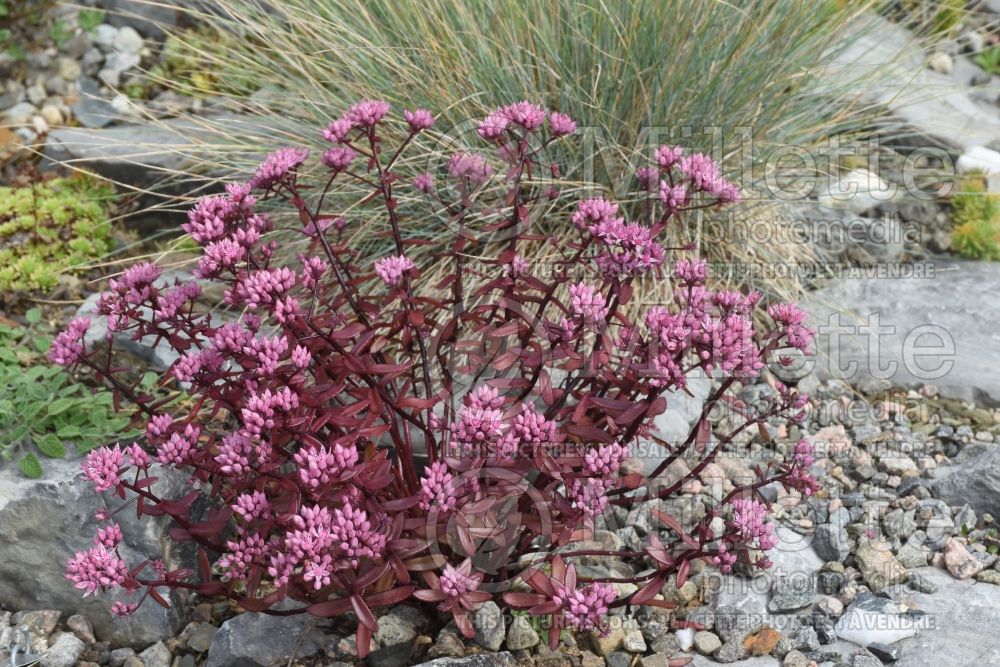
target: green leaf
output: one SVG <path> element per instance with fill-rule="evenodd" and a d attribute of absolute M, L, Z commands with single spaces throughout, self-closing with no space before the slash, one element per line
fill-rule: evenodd
<path fill-rule="evenodd" d="M 24 475 L 32 479 L 39 479 L 42 475 L 42 470 L 41 465 L 37 458 L 32 454 L 29 453 L 22 458 L 18 464 L 19 468 Z"/>
<path fill-rule="evenodd" d="M 48 405 L 47 413 L 50 417 L 61 414 L 72 408 L 78 402 L 68 398 L 59 398 L 49 404 Z"/>
<path fill-rule="evenodd" d="M 35 444 L 42 453 L 51 458 L 63 458 L 66 454 L 66 450 L 59 438 L 52 434 L 48 434 L 38 439 Z"/>
<path fill-rule="evenodd" d="M 92 32 L 98 25 L 104 21 L 105 15 L 104 10 L 98 9 L 82 9 L 79 13 L 77 19 L 78 26 L 86 32 Z"/>
<path fill-rule="evenodd" d="M 159 377 L 158 373 L 152 372 L 147 372 L 143 374 L 140 382 L 140 386 L 144 389 L 148 390 L 154 387 Z"/>
<path fill-rule="evenodd" d="M 41 321 L 42 312 L 41 309 L 36 307 L 26 311 L 24 316 L 27 323 L 32 325 L 36 324 Z"/>
<path fill-rule="evenodd" d="M 118 433 L 125 430 L 128 426 L 131 421 L 127 418 L 117 417 L 109 420 L 108 427 L 110 431 L 114 433 Z"/>
<path fill-rule="evenodd" d="M 59 437 L 65 439 L 75 438 L 80 437 L 81 431 L 79 427 L 75 425 L 67 425 L 59 428 L 55 434 Z"/>
<path fill-rule="evenodd" d="M 41 353 L 47 353 L 52 345 L 52 336 L 40 335 L 32 338 L 32 343 L 37 351 Z"/>

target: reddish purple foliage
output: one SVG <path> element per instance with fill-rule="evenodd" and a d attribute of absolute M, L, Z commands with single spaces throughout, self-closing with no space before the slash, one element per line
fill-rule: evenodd
<path fill-rule="evenodd" d="M 755 489 L 778 479 L 806 494 L 815 489 L 808 446 L 800 443 L 789 462 L 758 470 L 759 481 L 735 489 L 693 529 L 654 509 L 663 530 L 651 532 L 643 550 L 612 553 L 571 547 L 588 536 L 611 505 L 629 508 L 652 497 L 667 498 L 700 473 L 737 434 L 779 415 L 794 417 L 806 400 L 782 385 L 773 404 L 712 445 L 707 413 L 739 382 L 754 378 L 782 346 L 807 347 L 812 338 L 797 307 L 772 305 L 773 330 L 757 331 L 751 319 L 761 296 L 709 290 L 705 262 L 686 257 L 665 273 L 667 251 L 657 239 L 685 210 L 721 206 L 739 196 L 710 158 L 663 146 L 640 175 L 646 199 L 645 221 L 627 221 L 617 204 L 600 199 L 581 201 L 572 219 L 579 236 L 566 246 L 529 232 L 528 209 L 559 195 L 550 188 L 531 189 L 533 175 L 560 172 L 543 159 L 546 144 L 574 133 L 573 120 L 526 101 L 497 109 L 478 128 L 496 156 L 459 151 L 437 175 L 421 174 L 410 191 L 449 215 L 451 274 L 428 286 L 407 251 L 430 241 L 405 228 L 393 167 L 405 145 L 434 122 L 426 110 L 405 113 L 406 141 L 387 159 L 382 140 L 389 105 L 364 100 L 322 133 L 333 145 L 321 158 L 331 174 L 326 193 L 346 178 L 373 188 L 367 201 L 388 216 L 394 249 L 382 257 L 365 256 L 342 239 L 343 219 L 308 201 L 296 173 L 309 153 L 289 147 L 266 157 L 250 183 L 200 201 L 184 227 L 205 249 L 197 275 L 224 285 L 227 302 L 244 315 L 237 323 L 195 313 L 198 285 L 159 285 L 160 269 L 149 263 L 130 268 L 99 301 L 112 329 L 155 339 L 182 354 L 163 381 L 181 381 L 192 399 L 171 414 L 107 365 L 112 355 L 83 349 L 86 321 L 74 321 L 53 345 L 53 362 L 91 368 L 132 406 L 146 429 L 141 443 L 92 451 L 82 468 L 99 491 L 112 491 L 142 514 L 171 517 L 171 539 L 198 544 L 200 572 L 167 570 L 161 561 L 125 564 L 118 554 L 118 526 L 103 528 L 94 547 L 71 560 L 67 576 L 87 594 L 123 587 L 129 601 L 114 603 L 114 614 L 129 614 L 147 597 L 166 605 L 158 587 L 177 587 L 229 598 L 248 610 L 279 614 L 357 615 L 359 652 L 364 655 L 378 623 L 372 610 L 412 598 L 434 603 L 471 634 L 468 613 L 488 599 L 552 618 L 551 642 L 562 627 L 600 628 L 609 609 L 632 603 L 672 607 L 659 593 L 671 574 L 680 586 L 696 558 L 730 569 L 736 562 L 767 567 L 766 558 L 750 555 L 774 546 L 773 532 Z M 685 442 L 662 442 L 662 461 L 650 478 L 624 473 L 632 442 L 648 436 L 653 418 L 670 408 L 666 396 L 695 372 L 711 372 L 721 381 Z M 309 249 L 295 265 L 278 266 L 269 219 L 256 208 L 267 200 L 296 210 Z M 578 580 L 573 559 L 604 554 L 635 561 L 637 591 L 620 599 L 610 580 Z M 506 191 L 500 212 L 488 223 L 504 240 L 468 234 L 479 188 L 492 179 Z M 152 492 L 151 460 L 191 472 L 193 490 L 183 498 L 161 498 Z M 645 275 L 672 284 L 672 303 L 628 315 L 634 280 Z M 565 270 L 552 277 L 534 275 L 524 245 L 544 241 L 557 253 Z M 650 481 L 689 451 L 702 456 L 688 475 L 668 486 Z M 434 177 L 446 181 L 456 201 L 445 201 L 434 191 Z M 470 256 L 487 257 L 488 272 L 468 267 Z M 728 519 L 721 535 L 708 526 L 718 515 Z M 368 163 L 364 174 L 349 170 L 356 155 Z M 274 609 L 286 597 L 305 603 L 302 607 Z M 510 591 L 518 579 L 532 592 Z"/>

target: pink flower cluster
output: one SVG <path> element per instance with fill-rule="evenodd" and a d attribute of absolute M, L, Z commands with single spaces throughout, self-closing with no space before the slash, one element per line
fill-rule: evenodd
<path fill-rule="evenodd" d="M 600 324 L 608 314 L 608 307 L 605 297 L 592 286 L 584 282 L 569 285 L 568 289 L 571 299 L 571 309 L 574 314 L 588 324 Z"/>
<path fill-rule="evenodd" d="M 281 184 L 305 162 L 310 152 L 306 149 L 286 148 L 271 153 L 258 167 L 254 175 L 247 184 L 253 189 L 267 189 Z"/>
<path fill-rule="evenodd" d="M 777 543 L 772 524 L 766 522 L 767 506 L 751 498 L 738 498 L 731 501 L 730 506 L 733 515 L 727 523 L 727 531 L 717 546 L 713 556 L 713 563 L 724 573 L 729 573 L 741 557 L 749 558 L 748 549 L 766 551 L 774 547 Z M 771 565 L 765 554 L 757 558 L 755 564 L 763 570 Z"/>
<path fill-rule="evenodd" d="M 77 318 L 70 321 L 66 328 L 57 335 L 51 346 L 48 358 L 54 363 L 63 366 L 72 366 L 82 359 L 84 352 L 84 338 L 90 325 L 90 320 L 86 318 Z"/>
<path fill-rule="evenodd" d="M 102 447 L 89 452 L 82 466 L 84 476 L 94 484 L 96 492 L 102 492 L 120 485 L 120 470 L 125 466 L 125 453 L 118 444 L 113 447 Z"/>
<path fill-rule="evenodd" d="M 482 138 L 493 141 L 501 139 L 508 130 L 515 126 L 527 132 L 532 132 L 539 129 L 548 117 L 552 134 L 557 137 L 571 135 L 576 129 L 576 123 L 568 116 L 555 112 L 547 112 L 542 106 L 526 101 L 523 101 L 497 108 L 480 123 L 477 130 Z"/>
<path fill-rule="evenodd" d="M 780 327 L 789 345 L 808 354 L 813 340 L 813 332 L 805 325 L 807 316 L 803 310 L 794 304 L 786 303 L 780 303 L 769 306 L 767 310 L 768 314 Z"/>
<path fill-rule="evenodd" d="M 637 223 L 626 223 L 624 217 L 619 214 L 619 205 L 600 198 L 581 201 L 571 220 L 579 229 L 587 231 L 594 240 L 600 244 L 601 250 L 596 260 L 598 268 L 605 274 L 613 276 L 632 276 L 656 269 L 664 263 L 665 253 L 664 247 L 653 239 L 653 233 L 650 228 Z"/>
<path fill-rule="evenodd" d="M 819 491 L 820 485 L 810 472 L 812 466 L 814 462 L 813 445 L 808 441 L 804 439 L 796 443 L 789 465 L 789 473 L 784 482 L 786 486 L 797 490 L 806 496 L 810 496 Z"/>
<path fill-rule="evenodd" d="M 331 482 L 338 479 L 358 464 L 358 453 L 355 447 L 346 447 L 338 443 L 333 443 L 331 447 L 323 446 L 318 448 L 304 447 L 294 454 L 293 459 L 298 467 L 299 478 L 304 487 L 314 494 L 318 494 L 324 491 Z"/>
<path fill-rule="evenodd" d="M 573 627 L 583 630 L 599 630 L 605 626 L 609 607 L 617 598 L 617 592 L 611 584 L 605 583 L 592 583 L 583 587 L 569 590 L 557 585 L 557 592 L 554 599 L 561 607 L 568 624 Z"/>
<path fill-rule="evenodd" d="M 75 587 L 84 591 L 84 596 L 99 593 L 122 585 L 128 575 L 128 569 L 124 561 L 114 552 L 101 543 L 89 549 L 76 554 L 68 563 L 66 578 L 73 582 Z"/>
<path fill-rule="evenodd" d="M 398 256 L 392 256 L 383 258 L 375 262 L 375 272 L 387 286 L 394 286 L 398 284 L 406 273 L 413 270 L 416 267 L 412 260 L 402 254 Z"/>
<path fill-rule="evenodd" d="M 449 175 L 456 180 L 467 180 L 474 186 L 478 186 L 488 181 L 493 176 L 493 168 L 481 154 L 473 152 L 460 152 L 451 157 L 448 164 Z"/>

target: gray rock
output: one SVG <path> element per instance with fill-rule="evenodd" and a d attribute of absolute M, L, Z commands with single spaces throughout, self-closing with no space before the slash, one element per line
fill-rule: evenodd
<path fill-rule="evenodd" d="M 877 657 L 867 651 L 862 650 L 854 654 L 853 658 L 852 667 L 882 667 L 882 662 Z"/>
<path fill-rule="evenodd" d="M 198 653 L 203 653 L 208 651 L 219 629 L 208 623 L 192 623 L 185 629 L 186 637 L 186 643 L 188 648 Z"/>
<path fill-rule="evenodd" d="M 806 652 L 819 650 L 820 642 L 815 628 L 807 626 L 799 629 L 793 637 L 796 649 Z"/>
<path fill-rule="evenodd" d="M 980 514 L 987 513 L 1000 517 L 1000 446 L 991 446 L 982 454 L 957 466 L 946 469 L 939 469 L 939 478 L 932 486 L 935 495 L 949 505 L 956 506 L 968 506 L 975 512 Z"/>
<path fill-rule="evenodd" d="M 782 663 L 784 667 L 809 667 L 810 664 L 813 664 L 809 658 L 801 652 L 797 650 L 793 650 L 786 654 Z"/>
<path fill-rule="evenodd" d="M 867 650 L 884 663 L 898 661 L 901 654 L 897 646 L 886 644 L 876 642 L 866 646 Z"/>
<path fill-rule="evenodd" d="M 657 653 L 652 655 L 642 657 L 638 663 L 638 667 L 668 667 L 670 656 L 662 653 Z M 608 667 L 612 667 L 610 663 Z M 630 665 L 631 661 L 627 664 Z"/>
<path fill-rule="evenodd" d="M 736 661 L 742 659 L 745 653 L 743 645 L 742 639 L 734 638 L 726 641 L 715 653 L 714 658 L 721 663 L 731 663 Z"/>
<path fill-rule="evenodd" d="M 694 646 L 697 651 L 705 655 L 710 655 L 721 647 L 722 643 L 718 636 L 711 632 L 703 631 L 695 633 L 694 642 Z"/>
<path fill-rule="evenodd" d="M 991 370 L 1000 366 L 1000 327 L 982 315 L 982 305 L 992 298 L 992 286 L 1000 282 L 1000 265 L 986 262 L 967 262 L 935 259 L 932 265 L 933 275 L 905 280 L 846 277 L 830 281 L 825 287 L 810 295 L 804 303 L 813 326 L 818 329 L 817 346 L 817 372 L 822 377 L 836 377 L 855 384 L 872 377 L 889 378 L 895 385 L 914 386 L 933 383 L 943 396 L 994 404 L 1000 403 L 1000 375 Z"/>
<path fill-rule="evenodd" d="M 904 251 L 902 225 L 898 219 L 891 217 L 871 218 L 861 214 L 887 201 L 890 192 L 869 191 L 864 187 L 853 194 L 841 195 L 846 198 L 836 208 L 829 205 L 817 205 L 813 202 L 803 202 L 792 207 L 795 218 L 809 221 L 810 240 L 821 256 L 831 261 L 853 262 L 862 265 L 900 261 Z M 810 368 L 811 364 L 802 364 L 803 369 Z M 886 187 L 883 183 L 872 188 Z M 835 183 L 834 188 L 841 187 Z"/>
<path fill-rule="evenodd" d="M 7 122 L 11 125 L 24 125 L 28 124 L 37 112 L 37 108 L 29 102 L 20 102 L 10 107 L 4 112 Z"/>
<path fill-rule="evenodd" d="M 518 663 L 510 652 L 504 651 L 505 652 L 477 654 L 458 658 L 440 658 L 413 666 L 415 667 L 514 667 Z"/>
<path fill-rule="evenodd" d="M 506 631 L 504 615 L 496 603 L 489 601 L 479 607 L 472 616 L 472 622 L 475 633 L 474 641 L 482 647 L 492 651 L 498 651 L 504 640 Z"/>
<path fill-rule="evenodd" d="M 185 155 L 207 152 L 225 126 L 240 127 L 240 131 L 252 136 L 260 136 L 266 132 L 257 121 L 233 114 L 201 117 L 197 122 L 178 118 L 157 120 L 141 124 L 122 124 L 104 128 L 111 120 L 118 117 L 110 101 L 99 99 L 99 115 L 90 115 L 82 128 L 60 128 L 50 132 L 43 154 L 49 164 L 70 161 L 109 179 L 132 185 L 147 187 L 154 184 L 178 170 L 183 170 L 186 163 Z M 89 86 L 97 86 L 92 80 L 82 79 Z"/>
<path fill-rule="evenodd" d="M 816 555 L 825 561 L 843 562 L 850 553 L 849 537 L 845 528 L 835 524 L 823 524 L 816 527 L 813 537 L 812 545 Z"/>
<path fill-rule="evenodd" d="M 428 657 L 432 658 L 449 657 L 462 657 L 465 653 L 465 646 L 461 638 L 455 633 L 445 629 L 440 632 L 435 642 L 428 651 Z"/>
<path fill-rule="evenodd" d="M 928 609 L 928 629 L 894 644 L 905 658 L 902 662 L 908 667 L 936 667 L 940 665 L 1000 665 L 1000 644 L 991 640 L 1000 624 L 1000 588 L 967 581 L 956 581 L 944 570 L 932 567 L 921 567 L 914 572 L 939 588 L 932 594 L 915 592 L 906 603 L 918 609 Z"/>
<path fill-rule="evenodd" d="M 185 9 L 204 12 L 221 11 L 219 4 L 214 0 L 173 0 L 168 3 L 157 2 L 151 3 L 145 0 L 96 0 L 96 5 L 108 11 L 107 22 L 115 26 L 131 26 L 147 37 L 160 41 L 166 37 L 165 30 L 179 25 L 184 19 Z M 267 8 L 266 2 L 262 7 Z"/>
<path fill-rule="evenodd" d="M 58 624 L 61 614 L 59 611 L 50 609 L 41 609 L 43 610 L 23 611 L 14 614 L 12 620 L 15 625 L 20 627 L 22 626 L 28 630 L 33 638 L 47 638 L 55 629 Z"/>
<path fill-rule="evenodd" d="M 882 516 L 882 525 L 886 535 L 889 537 L 897 537 L 901 539 L 906 539 L 913 533 L 916 528 L 915 522 L 903 509 L 898 508 Z"/>
<path fill-rule="evenodd" d="M 269 667 L 287 663 L 290 657 L 304 658 L 317 654 L 320 650 L 320 634 L 313 629 L 315 620 L 306 614 L 282 617 L 270 616 L 265 614 L 243 613 L 223 623 L 213 640 L 207 656 L 206 667 Z"/>
<path fill-rule="evenodd" d="M 417 631 L 412 622 L 400 615 L 391 612 L 378 619 L 378 629 L 375 634 L 374 637 L 378 644 L 384 647 L 404 643 L 409 643 L 413 641 L 417 635 Z"/>
<path fill-rule="evenodd" d="M 37 107 L 41 105 L 46 100 L 48 96 L 44 86 L 37 84 L 27 88 L 26 92 L 29 102 Z"/>
<path fill-rule="evenodd" d="M 415 644 L 407 642 L 405 643 L 399 643 L 376 649 L 370 652 L 366 659 L 366 663 L 372 667 L 394 667 L 410 663 Z"/>
<path fill-rule="evenodd" d="M 623 651 L 616 651 L 604 658 L 595 655 L 595 659 L 602 661 L 598 664 L 606 665 L 606 667 L 632 667 L 634 656 Z"/>
<path fill-rule="evenodd" d="M 868 586 L 875 592 L 880 592 L 889 586 L 904 582 L 908 575 L 906 570 L 898 561 L 884 543 L 867 543 L 859 546 L 856 551 L 855 556 L 860 570 Z"/>
<path fill-rule="evenodd" d="M 146 667 L 171 667 L 171 652 L 164 643 L 161 641 L 154 644 L 143 651 L 138 655 Z"/>
<path fill-rule="evenodd" d="M 652 431 L 656 436 L 672 444 L 677 444 L 685 441 L 698 418 L 711 391 L 711 378 L 693 375 L 688 378 L 687 390 L 691 393 L 680 391 L 670 391 L 664 395 L 667 400 L 668 408 L 665 412 L 654 419 Z M 643 446 L 643 474 L 651 474 L 663 459 L 664 449 L 646 442 Z"/>
<path fill-rule="evenodd" d="M 127 648 L 121 648 L 111 651 L 109 657 L 109 663 L 110 667 L 122 667 L 128 658 L 135 656 L 136 654 L 134 649 L 126 647 Z"/>
<path fill-rule="evenodd" d="M 117 114 L 109 102 L 101 96 L 100 85 L 92 79 L 83 76 L 78 82 L 80 93 L 80 101 L 72 106 L 73 115 L 87 128 L 101 128 L 107 126 L 117 118 Z"/>
<path fill-rule="evenodd" d="M 519 615 L 513 619 L 507 634 L 507 648 L 510 650 L 521 650 L 530 648 L 538 645 L 540 638 L 527 617 Z"/>
<path fill-rule="evenodd" d="M 726 607 L 716 608 L 715 617 L 715 633 L 725 642 L 735 639 L 741 642 L 746 635 L 756 629 L 755 625 L 759 625 L 750 614 L 736 607 Z"/>
<path fill-rule="evenodd" d="M 938 589 L 938 587 L 921 575 L 911 572 L 910 577 L 907 583 L 913 590 L 925 593 L 935 593 Z M 921 566 L 926 565 L 926 558 L 924 562 Z"/>
<path fill-rule="evenodd" d="M 83 641 L 71 633 L 61 633 L 44 654 L 40 663 L 41 667 L 72 667 L 76 664 L 86 647 Z"/>
<path fill-rule="evenodd" d="M 812 604 L 815 598 L 815 582 L 812 576 L 805 573 L 795 573 L 795 576 L 776 578 L 772 593 L 772 597 L 768 604 L 768 610 L 777 613 L 788 612 Z"/>
<path fill-rule="evenodd" d="M 89 620 L 85 617 L 81 615 L 72 615 L 67 620 L 67 627 L 80 639 L 86 643 L 96 643 L 96 638 L 94 635 L 93 628 Z"/>
<path fill-rule="evenodd" d="M 647 650 L 647 646 L 641 631 L 637 629 L 626 634 L 622 645 L 625 651 L 632 653 L 643 653 Z"/>
<path fill-rule="evenodd" d="M 66 81 L 75 81 L 81 76 L 82 72 L 80 64 L 74 58 L 68 57 L 60 57 L 57 61 L 57 75 Z"/>
<path fill-rule="evenodd" d="M 65 577 L 65 564 L 76 552 L 90 547 L 99 523 L 93 518 L 98 509 L 104 509 L 105 502 L 82 477 L 79 460 L 51 460 L 46 462 L 45 476 L 39 480 L 27 480 L 12 466 L 0 467 L 0 598 L 5 606 L 22 609 L 48 609 L 82 614 L 90 621 L 98 638 L 124 644 L 148 644 L 174 635 L 178 628 L 178 611 L 183 608 L 183 597 L 171 594 L 172 607 L 169 611 L 155 604 L 143 604 L 129 619 L 112 618 L 108 599 L 85 597 Z M 163 538 L 164 521 L 149 516 L 137 521 L 134 512 L 123 512 L 115 516 L 123 531 L 124 541 L 120 548 L 125 561 L 133 565 L 148 559 L 163 558 L 170 569 L 181 567 L 181 553 Z M 187 477 L 178 471 L 157 469 L 154 473 L 160 479 L 153 487 L 160 497 L 179 498 L 189 492 Z"/>
<path fill-rule="evenodd" d="M 87 33 L 82 32 L 71 37 L 62 44 L 60 50 L 71 60 L 75 61 L 81 59 L 92 44 L 90 37 Z"/>
<path fill-rule="evenodd" d="M 957 148 L 964 148 L 977 145 L 984 146 L 1000 138 L 1000 120 L 995 109 L 972 93 L 972 89 L 956 85 L 950 76 L 924 68 L 925 53 L 914 45 L 913 36 L 905 27 L 873 14 L 865 14 L 852 23 L 856 33 L 846 41 L 847 47 L 834 55 L 831 71 L 836 73 L 838 85 L 842 85 L 845 75 L 873 82 L 867 89 L 868 102 L 885 107 L 920 135 L 920 145 L 944 145 Z M 928 96 L 928 90 L 944 91 Z M 955 56 L 956 66 L 963 57 Z"/>

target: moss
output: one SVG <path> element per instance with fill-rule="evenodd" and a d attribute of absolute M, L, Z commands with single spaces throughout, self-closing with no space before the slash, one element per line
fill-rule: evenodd
<path fill-rule="evenodd" d="M 112 244 L 109 205 L 113 197 L 113 188 L 90 177 L 77 176 L 16 188 L 0 187 L 0 291 L 13 290 L 52 289 L 57 283 L 61 274 L 75 269 L 111 250 Z"/>
<path fill-rule="evenodd" d="M 981 175 L 972 174 L 961 179 L 956 184 L 956 190 L 952 197 L 952 204 L 955 224 L 952 234 L 952 247 L 959 254 L 966 257 L 1000 262 L 1000 195 L 989 192 L 986 178 Z"/>

